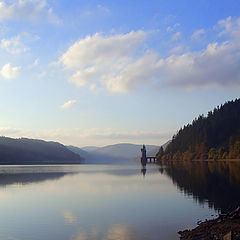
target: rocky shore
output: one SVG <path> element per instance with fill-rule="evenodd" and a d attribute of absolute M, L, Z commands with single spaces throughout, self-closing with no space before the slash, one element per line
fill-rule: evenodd
<path fill-rule="evenodd" d="M 211 220 L 207 220 L 204 222 L 199 223 L 199 226 L 191 230 L 187 230 L 181 231 L 178 232 L 181 240 L 240 240 L 240 207 L 237 208 L 237 209 L 233 211 L 226 214 L 220 214 L 218 218 Z"/>

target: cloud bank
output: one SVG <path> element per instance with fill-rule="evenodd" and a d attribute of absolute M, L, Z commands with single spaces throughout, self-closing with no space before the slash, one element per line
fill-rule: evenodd
<path fill-rule="evenodd" d="M 29 48 L 24 45 L 21 40 L 21 36 L 19 35 L 18 35 L 8 39 L 1 39 L 0 46 L 0 48 L 5 50 L 7 52 L 11 54 L 19 54 L 25 52 L 29 50 Z"/>
<path fill-rule="evenodd" d="M 58 141 L 64 144 L 71 145 L 79 146 L 94 145 L 100 146 L 119 143 L 120 142 L 125 142 L 137 144 L 142 144 L 143 142 L 147 142 L 150 144 L 160 145 L 163 144 L 169 140 L 175 132 L 175 130 L 153 131 L 134 130 L 130 131 L 126 130 L 121 130 L 109 128 L 104 129 L 96 128 L 83 129 L 79 128 L 68 128 L 46 129 L 41 129 L 37 131 L 29 129 L 25 129 L 10 127 L 0 127 L 0 136 L 6 136 L 16 138 L 23 137 L 39 139 L 43 139 L 49 141 Z"/>
<path fill-rule="evenodd" d="M 156 88 L 166 87 L 171 88 L 191 89 L 200 88 L 223 88 L 227 87 L 232 88 L 240 87 L 240 19 L 227 18 L 218 22 L 217 27 L 219 30 L 218 35 L 225 37 L 226 41 L 221 41 L 209 43 L 205 48 L 200 51 L 188 51 L 182 52 L 179 47 L 171 50 L 169 56 L 165 58 L 161 58 L 158 53 L 144 48 L 148 34 L 142 31 L 131 32 L 126 34 L 121 34 L 110 36 L 103 36 L 100 34 L 89 36 L 76 42 L 61 56 L 60 61 L 65 68 L 74 72 L 68 80 L 79 87 L 86 86 L 90 87 L 93 86 L 106 88 L 110 92 L 122 93 L 146 86 Z M 193 32 L 192 38 L 198 39 L 205 31 L 202 29 Z M 173 35 L 175 41 L 182 35 L 178 32 L 177 36 Z"/>
<path fill-rule="evenodd" d="M 59 19 L 58 18 L 54 13 L 52 8 L 50 8 L 45 0 L 18 0 L 16 1 L 11 3 L 7 3 L 7 1 L 0 1 L 0 21 L 6 20 L 29 21 L 37 21 L 42 20 L 47 21 L 53 23 L 59 23 Z"/>
<path fill-rule="evenodd" d="M 142 31 L 135 32 L 131 32 L 127 34 L 120 34 L 108 37 L 104 37 L 98 33 L 92 36 L 89 36 L 76 42 L 68 49 L 66 53 L 61 56 L 60 61 L 66 69 L 72 69 L 76 72 L 70 77 L 69 81 L 80 87 L 87 85 L 90 87 L 93 84 L 97 85 L 102 84 L 107 87 L 110 91 L 117 92 L 124 92 L 128 90 L 122 83 L 118 84 L 117 82 L 122 80 L 115 80 L 115 84 L 112 84 L 112 79 L 118 73 L 120 74 L 128 65 L 135 62 L 134 56 L 146 37 L 146 33 Z"/>

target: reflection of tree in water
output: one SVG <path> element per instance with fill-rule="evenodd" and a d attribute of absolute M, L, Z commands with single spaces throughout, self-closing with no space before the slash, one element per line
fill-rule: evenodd
<path fill-rule="evenodd" d="M 57 172 L 49 172 L 47 173 L 24 173 L 6 174 L 0 174 L 0 187 L 13 184 L 19 184 L 21 185 L 33 183 L 37 182 L 41 182 L 49 180 L 55 180 L 60 178 L 66 175 L 71 173 Z"/>
<path fill-rule="evenodd" d="M 238 206 L 240 202 L 240 163 L 232 162 L 180 162 L 174 161 L 168 163 L 166 169 L 165 167 L 164 173 L 172 179 L 174 184 L 176 184 L 180 190 L 184 192 L 184 194 L 191 195 L 198 203 L 202 204 L 207 201 L 210 207 L 215 209 L 224 212 L 230 209 Z M 162 167 L 160 167 L 160 172 L 162 172 Z"/>

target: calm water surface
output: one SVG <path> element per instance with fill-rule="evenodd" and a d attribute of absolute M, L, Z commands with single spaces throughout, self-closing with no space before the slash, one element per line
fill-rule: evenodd
<path fill-rule="evenodd" d="M 198 163 L 194 164 L 172 164 L 165 166 L 148 165 L 145 177 L 139 165 L 116 166 L 98 165 L 44 166 L 4 166 L 0 168 L 0 239 L 13 240 L 130 240 L 163 239 L 178 239 L 177 231 L 196 226 L 196 221 L 214 217 L 218 212 L 238 203 L 239 195 L 239 165 L 232 166 L 224 164 L 217 165 L 205 163 Z"/>

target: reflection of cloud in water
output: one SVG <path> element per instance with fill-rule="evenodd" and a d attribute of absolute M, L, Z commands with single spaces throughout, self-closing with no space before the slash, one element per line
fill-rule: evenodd
<path fill-rule="evenodd" d="M 127 226 L 119 225 L 113 225 L 108 231 L 106 235 L 103 239 L 110 240 L 132 240 L 137 239 L 135 234 L 134 233 L 131 229 L 126 227 Z"/>
<path fill-rule="evenodd" d="M 73 239 L 76 240 L 98 240 L 102 239 L 101 236 L 102 235 L 98 228 L 93 228 L 90 233 L 86 233 L 85 231 L 80 231 L 82 232 L 78 234 L 76 238 Z"/>
<path fill-rule="evenodd" d="M 73 212 L 66 210 L 65 212 L 64 210 L 63 216 L 64 214 L 64 219 L 69 223 L 73 223 L 77 221 L 77 217 Z"/>
<path fill-rule="evenodd" d="M 115 192 L 130 192 L 128 191 L 137 192 L 144 190 L 148 192 L 155 191 L 156 187 L 161 188 L 161 191 L 168 195 L 171 194 L 174 187 L 169 181 L 167 177 L 163 175 L 152 175 L 148 177 L 144 180 L 141 175 L 123 178 L 118 176 L 114 176 L 102 174 L 91 175 L 91 179 L 88 174 L 79 174 L 75 175 L 71 175 L 65 176 L 64 181 L 61 182 L 61 185 L 64 186 L 63 190 L 66 194 L 74 192 L 77 195 L 89 194 L 96 195 L 103 192 L 107 194 L 111 194 Z M 76 185 L 72 185 L 72 181 L 76 183 Z M 143 187 L 147 185 L 147 189 Z"/>
<path fill-rule="evenodd" d="M 35 189 L 35 194 L 45 194 L 48 196 L 53 196 L 53 195 L 65 197 L 72 196 L 73 198 L 80 199 L 86 203 L 93 202 L 91 197 L 102 197 L 103 195 L 122 194 L 130 192 L 133 193 L 138 193 L 143 190 L 145 194 L 149 193 L 150 194 L 157 188 L 166 195 L 169 195 L 173 193 L 175 188 L 169 181 L 167 176 L 156 174 L 149 174 L 144 180 L 137 167 L 138 175 L 127 176 L 112 175 L 97 171 L 92 171 L 91 175 L 85 171 L 73 172 L 68 173 L 63 171 L 67 170 L 64 166 L 61 173 L 61 166 L 57 167 L 44 167 L 41 171 L 43 172 L 35 172 L 38 166 L 30 167 L 8 167 L 11 169 L 4 173 L 0 174 L 0 193 L 1 199 L 11 198 L 11 192 L 1 190 L 1 186 L 15 185 L 15 191 L 20 191 L 33 187 L 28 185 L 36 184 L 38 185 Z M 98 166 L 94 167 L 81 165 L 83 166 L 68 166 L 69 169 L 73 168 L 93 169 L 98 169 Z M 106 169 L 113 169 L 110 167 Z M 53 172 L 58 170 L 59 172 Z M 34 170 L 34 173 L 30 172 Z"/>
<path fill-rule="evenodd" d="M 77 237 L 73 240 L 134 240 L 138 239 L 135 232 L 131 229 L 129 227 L 122 225 L 118 224 L 110 227 L 105 233 L 101 233 L 97 228 L 95 228 L 89 233 L 79 233 Z"/>

